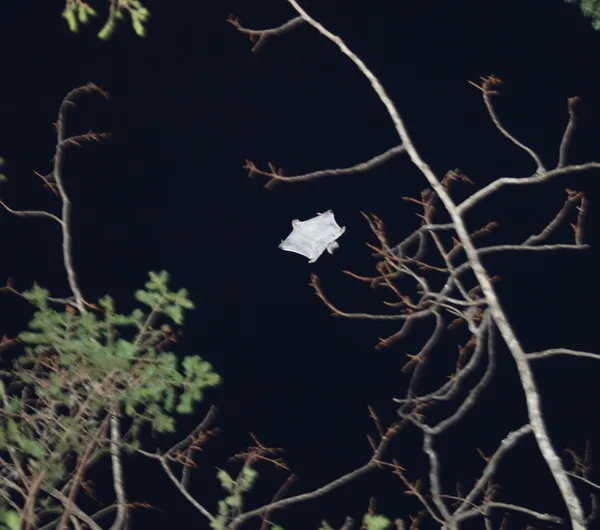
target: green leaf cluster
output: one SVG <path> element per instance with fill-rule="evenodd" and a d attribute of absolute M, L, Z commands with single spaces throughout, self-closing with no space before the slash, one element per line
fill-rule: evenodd
<path fill-rule="evenodd" d="M 108 18 L 97 35 L 100 40 L 109 40 L 113 35 L 118 25 L 119 21 L 124 20 L 128 12 L 134 32 L 141 38 L 146 36 L 146 24 L 150 18 L 150 11 L 138 0 L 119 0 L 119 2 L 111 2 Z M 83 0 L 69 0 L 61 15 L 66 20 L 70 30 L 74 33 L 78 33 L 81 25 L 87 25 L 92 17 L 98 16 L 96 11 L 88 4 Z"/>
<path fill-rule="evenodd" d="M 67 2 L 65 8 L 62 13 L 62 17 L 66 20 L 71 32 L 78 33 L 81 25 L 87 25 L 91 17 L 97 16 L 96 11 L 88 4 L 82 0 L 74 0 L 70 2 Z"/>
<path fill-rule="evenodd" d="M 37 285 L 22 295 L 37 307 L 27 330 L 18 336 L 25 346 L 25 353 L 14 361 L 10 370 L 0 371 L 0 449 L 15 448 L 24 460 L 38 469 L 43 469 L 49 481 L 59 480 L 65 471 L 63 464 L 68 455 L 81 453 L 100 432 L 102 423 L 108 411 L 129 416 L 132 425 L 124 442 L 131 449 L 139 445 L 138 434 L 141 426 L 148 425 L 156 432 L 162 433 L 175 431 L 175 413 L 192 413 L 194 404 L 203 399 L 205 389 L 220 384 L 220 378 L 209 363 L 197 356 L 186 356 L 181 363 L 175 354 L 163 349 L 174 335 L 168 323 L 157 327 L 158 318 L 168 319 L 177 324 L 183 324 L 185 311 L 194 308 L 185 289 L 171 291 L 168 286 L 168 273 L 150 272 L 145 288 L 136 293 L 137 300 L 147 306 L 147 310 L 135 309 L 129 314 L 116 313 L 113 299 L 107 296 L 99 301 L 102 312 L 77 314 L 53 308 L 48 291 Z"/>
<path fill-rule="evenodd" d="M 102 40 L 107 40 L 111 38 L 117 27 L 118 21 L 125 19 L 125 11 L 129 13 L 134 31 L 139 37 L 144 38 L 146 35 L 146 28 L 145 24 L 150 20 L 150 13 L 148 9 L 144 7 L 139 0 L 122 0 L 115 9 L 111 9 L 108 20 L 98 34 L 98 38 Z"/>
<path fill-rule="evenodd" d="M 225 529 L 235 513 L 241 510 L 243 501 L 243 495 L 247 492 L 251 490 L 258 477 L 258 472 L 246 463 L 236 478 L 232 478 L 225 470 L 219 469 L 217 475 L 222 487 L 229 495 L 218 503 L 218 507 L 219 513 L 211 523 L 212 530 L 225 530 Z"/>
<path fill-rule="evenodd" d="M 586 17 L 591 19 L 592 25 L 595 30 L 600 30 L 600 0 L 580 0 L 580 7 L 582 14 Z M 577 3 L 577 0 L 565 0 L 566 3 Z"/>
<path fill-rule="evenodd" d="M 382 515 L 378 514 L 374 514 L 366 513 L 363 519 L 364 526 L 369 530 L 385 530 L 390 527 L 392 523 L 390 519 Z"/>

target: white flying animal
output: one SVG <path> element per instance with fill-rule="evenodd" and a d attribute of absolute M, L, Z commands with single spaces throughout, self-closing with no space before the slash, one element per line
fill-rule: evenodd
<path fill-rule="evenodd" d="M 305 221 L 300 221 L 296 219 L 292 221 L 293 230 L 287 238 L 280 243 L 279 248 L 283 250 L 300 254 L 309 258 L 309 263 L 314 263 L 326 249 L 331 254 L 339 245 L 336 241 L 345 231 L 345 227 L 340 227 L 335 220 L 333 212 L 329 210 Z"/>

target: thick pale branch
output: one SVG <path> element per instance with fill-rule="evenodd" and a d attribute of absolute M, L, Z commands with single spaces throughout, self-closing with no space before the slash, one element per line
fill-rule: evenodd
<path fill-rule="evenodd" d="M 124 485 L 123 471 L 122 466 L 120 450 L 121 437 L 120 434 L 120 423 L 116 413 L 112 412 L 110 419 L 110 433 L 111 441 L 110 448 L 113 482 L 113 486 L 117 500 L 117 512 L 115 520 L 111 526 L 111 530 L 121 530 L 125 523 L 127 511 L 127 506 Z"/>

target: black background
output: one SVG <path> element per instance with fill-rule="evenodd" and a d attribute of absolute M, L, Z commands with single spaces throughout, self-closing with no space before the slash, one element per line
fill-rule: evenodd
<path fill-rule="evenodd" d="M 251 444 L 250 431 L 268 446 L 284 447 L 286 460 L 299 479 L 290 494 L 307 491 L 363 464 L 371 455 L 365 434 L 375 432 L 366 407 L 372 404 L 386 423 L 396 420 L 393 398 L 403 395 L 408 379 L 399 369 L 429 336 L 429 326 L 418 327 L 409 339 L 379 353 L 373 349 L 378 339 L 396 331 L 394 324 L 334 319 L 308 286 L 310 272 L 318 273 L 330 298 L 346 311 L 385 311 L 384 294 L 343 275 L 344 268 L 367 275 L 375 264 L 364 241 L 376 242 L 360 212 L 376 212 L 386 223 L 392 242 L 418 228 L 418 208 L 401 197 L 418 197 L 427 182 L 404 154 L 370 173 L 265 189 L 260 177 L 251 181 L 242 167 L 246 157 L 265 169 L 269 160 L 291 175 L 361 162 L 400 143 L 388 115 L 367 81 L 337 48 L 307 25 L 270 41 L 258 55 L 252 54 L 250 41 L 225 21 L 231 13 L 251 28 L 275 27 L 296 15 L 285 0 L 172 3 L 146 2 L 152 13 L 147 39 L 138 39 L 126 21 L 109 43 L 97 40 L 98 22 L 74 36 L 60 17 L 61 2 L 8 2 L 0 6 L 0 154 L 9 162 L 1 198 L 14 208 L 58 210 L 59 204 L 31 171 L 50 172 L 55 140 L 53 125 L 60 102 L 69 90 L 91 80 L 112 94 L 109 102 L 90 96 L 71 117 L 69 132 L 112 131 L 112 141 L 69 152 L 65 177 L 74 208 L 74 257 L 81 287 L 90 301 L 111 293 L 124 313 L 134 307 L 133 292 L 144 284 L 148 270 L 169 270 L 173 288 L 186 287 L 198 308 L 187 318 L 179 353 L 199 353 L 225 378 L 192 418 L 182 418 L 179 436 L 185 436 L 213 402 L 220 408 L 217 423 L 224 432 L 206 446 L 192 491 L 211 509 L 222 494 L 214 478 L 214 466 L 227 467 L 226 459 Z M 536 170 L 532 160 L 497 131 L 488 116 L 479 91 L 468 83 L 493 73 L 506 81 L 496 107 L 506 127 L 553 168 L 567 117 L 566 98 L 580 95 L 580 123 L 569 158 L 571 164 L 600 159 L 600 36 L 575 6 L 557 0 L 437 1 L 420 2 L 373 0 L 366 2 L 306 1 L 303 6 L 365 61 L 392 97 L 421 154 L 439 175 L 459 167 L 480 187 L 502 176 L 529 176 Z M 475 209 L 467 219 L 471 230 L 493 219 L 502 223 L 489 242 L 519 242 L 543 228 L 563 203 L 565 187 L 587 192 L 591 205 L 585 232 L 592 251 L 529 255 L 510 254 L 485 260 L 490 272 L 503 276 L 497 291 L 525 350 L 559 346 L 598 351 L 598 172 L 589 172 L 541 186 L 507 188 Z M 447 492 L 453 495 L 456 481 L 472 482 L 483 465 L 476 448 L 490 454 L 504 436 L 527 420 L 512 357 L 501 347 L 498 372 L 474 414 L 439 442 Z M 558 452 L 569 446 L 581 452 L 587 438 L 598 441 L 598 365 L 592 360 L 560 358 L 535 365 L 546 418 Z M 10 275 L 22 290 L 35 280 L 58 296 L 68 295 L 58 228 L 45 220 L 16 219 L 0 212 L 0 282 Z M 378 510 L 393 518 L 415 514 L 419 506 L 388 471 L 381 471 L 318 501 L 292 507 L 275 520 L 288 528 L 317 528 L 321 518 L 340 527 L 346 515 L 362 516 L 372 494 L 379 500 Z M 136 458 L 126 462 L 127 484 L 131 500 L 148 500 L 157 510 L 135 510 L 134 528 L 208 528 L 207 522 L 167 483 L 158 465 Z M 565 514 L 551 478 L 530 438 L 512 453 L 499 477 L 505 501 Z M 303 257 L 276 249 L 294 218 L 305 219 L 329 208 L 347 229 L 336 253 L 309 266 Z M 406 432 L 390 449 L 413 480 L 426 473 L 417 432 Z M 31 310 L 16 297 L 0 298 L 0 331 L 12 335 L 25 327 Z M 442 381 L 464 335 L 456 331 L 439 346 L 431 377 Z M 249 503 L 266 503 L 286 477 L 283 473 L 265 469 Z M 98 496 L 107 503 L 111 496 L 103 477 L 98 477 Z M 178 437 L 157 440 L 165 448 Z M 526 519 L 515 518 L 514 527 L 524 527 Z M 470 189 L 458 186 L 457 199 Z M 570 238 L 568 227 L 558 235 Z"/>

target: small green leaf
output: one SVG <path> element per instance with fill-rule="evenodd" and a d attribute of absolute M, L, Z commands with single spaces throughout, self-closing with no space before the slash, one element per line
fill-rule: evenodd
<path fill-rule="evenodd" d="M 68 24 L 70 31 L 74 33 L 78 33 L 79 29 L 77 18 L 73 8 L 69 7 L 64 10 L 62 14 L 63 18 L 65 18 Z"/>
<path fill-rule="evenodd" d="M 99 304 L 106 312 L 110 314 L 114 313 L 115 309 L 114 305 L 114 301 L 111 296 L 106 295 L 99 300 Z"/>
<path fill-rule="evenodd" d="M 77 13 L 79 21 L 80 22 L 85 25 L 89 22 L 88 12 L 87 11 L 83 5 L 84 4 L 79 4 L 78 7 L 78 13 Z"/>
<path fill-rule="evenodd" d="M 124 360 L 131 360 L 134 355 L 134 350 L 133 345 L 131 342 L 121 339 L 119 339 L 116 344 L 116 348 L 115 352 L 117 357 Z"/>
<path fill-rule="evenodd" d="M 229 492 L 233 491 L 234 486 L 235 482 L 229 475 L 225 470 L 218 469 L 217 477 L 221 484 L 224 489 Z"/>
<path fill-rule="evenodd" d="M 146 30 L 144 26 L 142 21 L 138 18 L 133 16 L 132 21 L 133 28 L 135 32 L 139 37 L 144 38 L 146 35 Z"/>
<path fill-rule="evenodd" d="M 367 529 L 368 530 L 385 530 L 391 525 L 391 521 L 386 517 L 382 515 L 376 514 L 365 514 L 363 521 Z"/>
<path fill-rule="evenodd" d="M 89 4 L 83 3 L 82 4 L 88 15 L 93 16 L 91 17 L 97 16 L 97 13 Z"/>
<path fill-rule="evenodd" d="M 9 511 L 4 512 L 1 519 L 4 525 L 10 530 L 18 530 L 20 527 L 20 519 L 19 515 L 16 511 L 12 510 L 7 510 Z"/>
<path fill-rule="evenodd" d="M 103 27 L 97 35 L 98 38 L 105 41 L 109 40 L 112 36 L 113 35 L 116 28 L 116 24 L 113 20 L 109 20 Z"/>
<path fill-rule="evenodd" d="M 148 21 L 150 17 L 150 12 L 148 9 L 144 7 L 140 7 L 136 11 L 140 20 L 144 21 Z"/>

